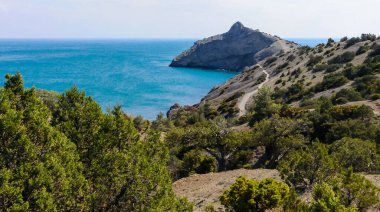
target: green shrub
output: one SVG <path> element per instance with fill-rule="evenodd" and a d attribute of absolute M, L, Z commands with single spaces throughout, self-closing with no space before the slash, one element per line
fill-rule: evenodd
<path fill-rule="evenodd" d="M 335 174 L 337 170 L 331 157 L 329 157 L 327 149 L 325 145 L 318 143 L 314 143 L 313 145 L 304 150 L 299 150 L 293 151 L 285 156 L 283 159 L 281 159 L 277 168 L 279 170 L 282 177 L 287 183 L 293 186 L 298 189 L 303 190 L 312 187 L 315 183 L 322 182 Z"/>
<path fill-rule="evenodd" d="M 330 73 L 335 71 L 339 69 L 340 67 L 340 65 L 336 64 L 319 64 L 321 65 L 317 65 L 313 68 L 313 72 L 317 72 L 326 71 L 326 73 Z"/>
<path fill-rule="evenodd" d="M 187 176 L 195 173 L 199 174 L 203 174 L 217 171 L 217 167 L 215 159 L 202 153 L 201 151 L 197 150 L 193 150 L 184 154 L 183 163 L 183 169 L 187 175 Z"/>
<path fill-rule="evenodd" d="M 361 42 L 362 41 L 361 38 L 357 37 L 353 37 L 353 38 L 347 40 L 345 47 L 344 47 L 345 49 L 350 47 L 357 43 Z"/>
<path fill-rule="evenodd" d="M 354 86 L 355 89 L 362 94 L 363 97 L 367 98 L 371 95 L 376 93 L 380 93 L 380 79 L 371 75 L 365 75 L 365 76 L 355 79 Z"/>
<path fill-rule="evenodd" d="M 366 211 L 370 208 L 376 206 L 379 202 L 379 188 L 359 174 L 353 173 L 352 170 L 348 170 L 337 176 L 325 182 L 319 184 L 314 187 L 312 195 L 313 199 L 311 203 L 310 211 Z"/>
<path fill-rule="evenodd" d="M 298 51 L 299 56 L 300 56 L 306 53 L 307 55 L 312 48 L 308 46 L 302 46 L 300 47 L 299 48 L 299 53 Z M 303 58 L 300 59 L 303 60 Z"/>
<path fill-rule="evenodd" d="M 259 76 L 255 82 L 254 85 L 256 85 L 260 84 L 266 80 L 266 76 L 267 75 L 263 74 Z"/>
<path fill-rule="evenodd" d="M 283 82 L 282 79 L 278 79 L 275 83 L 275 84 L 279 84 Z"/>
<path fill-rule="evenodd" d="M 295 69 L 292 73 L 291 71 L 291 76 L 295 76 L 293 77 L 298 78 L 302 72 L 302 69 L 300 68 Z"/>
<path fill-rule="evenodd" d="M 339 87 L 345 84 L 350 81 L 346 78 L 346 77 L 341 74 L 331 74 L 324 76 L 324 77 L 322 82 L 317 84 L 314 88 L 314 90 L 318 92 L 334 88 Z"/>
<path fill-rule="evenodd" d="M 342 102 L 339 100 L 346 99 L 347 101 L 348 102 L 359 101 L 363 100 L 363 99 L 360 93 L 355 90 L 351 88 L 347 88 L 349 89 L 343 89 L 338 92 L 337 92 L 333 98 L 333 102 L 336 104 L 343 104 L 347 102 Z"/>
<path fill-rule="evenodd" d="M 374 101 L 380 99 L 380 93 L 375 93 L 370 95 L 370 99 Z"/>
<path fill-rule="evenodd" d="M 265 61 L 264 66 L 267 66 L 275 62 L 278 58 L 276 57 L 271 57 L 269 58 Z"/>
<path fill-rule="evenodd" d="M 327 133 L 325 131 L 326 137 L 325 142 L 329 143 L 333 143 L 334 141 L 339 140 L 346 137 L 355 138 L 359 138 L 365 140 L 376 140 L 377 136 L 377 133 L 379 133 L 378 127 L 380 125 L 367 123 L 362 120 L 354 119 L 346 119 L 348 120 L 344 120 L 335 122 L 329 126 Z"/>
<path fill-rule="evenodd" d="M 352 211 L 356 211 L 355 208 L 350 207 L 348 208 L 344 205 L 340 196 L 339 195 L 338 191 L 336 191 L 333 187 L 328 184 L 324 182 L 323 182 L 314 186 L 312 195 L 313 201 L 312 201 L 310 206 L 309 211 L 313 212 L 332 211 L 345 211 L 349 212 Z"/>
<path fill-rule="evenodd" d="M 353 52 L 346 52 L 333 58 L 329 61 L 329 64 L 342 64 L 350 62 L 355 58 L 356 54 Z"/>
<path fill-rule="evenodd" d="M 344 138 L 333 143 L 330 147 L 331 156 L 336 160 L 337 160 L 340 165 L 346 168 L 352 167 L 354 171 L 359 172 L 367 172 L 376 170 L 380 158 L 376 154 L 376 143 L 369 141 L 364 141 L 360 139 L 348 138 Z"/>
<path fill-rule="evenodd" d="M 288 56 L 286 60 L 290 62 L 294 61 L 295 58 L 296 60 L 296 56 L 293 55 L 295 54 L 292 54 Z"/>
<path fill-rule="evenodd" d="M 363 105 L 346 105 L 344 106 L 336 106 L 332 107 L 327 111 L 331 117 L 335 119 L 336 120 L 345 120 L 350 118 L 353 119 L 361 118 L 362 120 L 366 119 L 370 119 L 373 118 L 374 114 L 372 110 L 369 106 Z"/>
<path fill-rule="evenodd" d="M 331 38 L 329 38 L 325 46 L 328 47 L 334 46 L 332 45 L 336 42 Z"/>
<path fill-rule="evenodd" d="M 220 198 L 221 203 L 227 208 L 234 211 L 264 211 L 272 209 L 281 207 L 288 200 L 290 191 L 287 185 L 278 181 L 269 178 L 261 181 L 254 180 L 250 180 L 245 177 L 239 177 L 231 187 L 223 192 L 223 194 Z"/>
<path fill-rule="evenodd" d="M 277 67 L 278 69 L 282 69 L 286 68 L 289 64 L 290 63 L 286 62 L 282 64 Z"/>
<path fill-rule="evenodd" d="M 362 34 L 361 36 L 361 40 L 364 41 L 368 41 L 368 40 L 373 42 L 374 41 L 378 38 L 377 37 L 375 34 Z"/>
<path fill-rule="evenodd" d="M 288 87 L 286 92 L 284 96 L 283 97 L 287 102 L 291 102 L 296 100 L 300 100 L 304 95 L 306 91 L 305 92 L 305 88 L 302 82 L 299 81 L 295 83 Z"/>
<path fill-rule="evenodd" d="M 272 98 L 272 91 L 268 88 L 264 87 L 258 91 L 258 93 L 254 98 L 254 105 L 251 112 L 254 112 L 253 117 L 251 123 L 262 120 L 266 118 L 268 118 L 272 116 L 278 112 L 278 108 L 277 108 L 275 103 Z"/>
<path fill-rule="evenodd" d="M 308 62 L 307 62 L 306 66 L 311 67 L 312 67 L 317 64 L 323 60 L 323 57 L 321 56 L 317 56 L 311 55 L 309 58 Z"/>
<path fill-rule="evenodd" d="M 376 56 L 380 55 L 380 45 L 376 45 L 372 47 L 372 50 L 370 54 L 369 55 L 373 57 Z"/>
<path fill-rule="evenodd" d="M 340 42 L 344 42 L 348 40 L 348 36 L 347 38 L 346 36 L 342 38 L 341 37 Z"/>
<path fill-rule="evenodd" d="M 369 50 L 369 46 L 367 45 L 363 45 L 365 46 L 360 46 L 356 53 L 356 55 L 359 55 L 364 53 L 368 51 Z"/>

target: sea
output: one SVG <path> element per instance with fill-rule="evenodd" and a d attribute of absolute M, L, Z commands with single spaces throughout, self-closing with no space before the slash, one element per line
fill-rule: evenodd
<path fill-rule="evenodd" d="M 85 91 L 87 95 L 91 96 L 100 104 L 104 111 L 116 105 L 121 105 L 128 114 L 135 116 L 140 115 L 152 121 L 160 112 L 164 113 L 175 103 L 182 105 L 191 105 L 199 102 L 213 87 L 223 83 L 238 73 L 219 70 L 209 70 L 189 68 L 177 68 L 169 67 L 171 60 L 177 55 L 192 46 L 196 39 L 162 39 L 148 40 L 132 39 L 94 40 L 56 39 L 52 40 L 46 39 L 1 39 L 0 44 L 0 75 L 4 76 L 8 73 L 15 74 L 18 70 L 22 75 L 27 88 L 34 87 L 47 90 L 62 92 L 74 86 Z M 328 39 L 288 39 L 303 45 L 314 46 Z"/>

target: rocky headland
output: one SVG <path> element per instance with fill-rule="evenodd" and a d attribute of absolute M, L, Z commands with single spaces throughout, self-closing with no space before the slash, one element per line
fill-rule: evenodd
<path fill-rule="evenodd" d="M 286 52 L 291 50 L 291 49 L 299 47 L 297 44 L 287 41 L 272 35 L 245 27 L 242 23 L 238 22 L 231 27 L 229 31 L 223 34 L 217 35 L 197 41 L 192 47 L 175 58 L 170 65 L 173 67 L 189 67 L 213 69 L 221 69 L 231 71 L 241 71 L 248 67 L 249 67 L 268 57 L 272 56 L 280 52 Z"/>

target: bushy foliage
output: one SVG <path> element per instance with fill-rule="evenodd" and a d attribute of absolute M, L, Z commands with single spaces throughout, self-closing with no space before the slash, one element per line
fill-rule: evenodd
<path fill-rule="evenodd" d="M 370 49 L 368 45 L 362 45 L 364 46 L 360 46 L 358 50 L 356 51 L 356 55 L 360 55 L 365 53 L 366 52 Z"/>
<path fill-rule="evenodd" d="M 131 119 L 117 106 L 105 114 L 101 111 L 100 106 L 89 97 L 75 87 L 59 96 L 55 106 L 49 110 L 37 96 L 34 89 L 24 89 L 20 74 L 6 76 L 5 88 L 0 90 L 0 203 L 0 210 L 45 211 L 95 211 L 99 210 L 156 211 L 190 211 L 193 207 L 184 200 L 176 198 L 171 188 L 171 180 L 168 172 L 167 165 L 169 155 L 167 147 L 161 140 L 159 134 L 149 133 L 141 139 Z"/>
<path fill-rule="evenodd" d="M 378 43 L 376 46 L 375 44 L 372 48 L 372 52 L 371 50 L 370 56 L 376 56 L 380 55 L 380 46 Z"/>
<path fill-rule="evenodd" d="M 266 119 L 256 123 L 253 127 L 253 140 L 257 142 L 260 145 L 265 146 L 265 160 L 266 158 L 265 167 L 275 167 L 279 160 L 290 151 L 294 149 L 300 148 L 305 142 L 303 139 L 303 134 L 306 134 L 309 129 L 307 123 L 305 123 L 301 120 L 293 120 L 289 118 L 281 118 L 277 116 L 269 119 Z"/>
<path fill-rule="evenodd" d="M 284 94 L 282 98 L 287 102 L 290 102 L 302 99 L 303 97 L 306 92 L 305 86 L 304 85 L 301 81 L 297 81 L 297 82 L 288 87 L 287 91 Z"/>
<path fill-rule="evenodd" d="M 353 173 L 350 169 L 341 174 L 325 182 L 316 185 L 313 190 L 313 198 L 310 209 L 312 211 L 364 211 L 370 207 L 376 205 L 379 201 L 379 189 L 361 175 Z"/>
<path fill-rule="evenodd" d="M 276 57 L 270 57 L 267 59 L 266 60 L 264 64 L 264 66 L 267 66 L 275 62 L 275 60 L 276 62 L 278 58 Z"/>
<path fill-rule="evenodd" d="M 351 52 L 347 51 L 349 52 L 344 52 L 344 53 L 335 57 L 330 60 L 329 59 L 329 64 L 342 64 L 350 62 L 355 58 L 356 54 L 357 53 Z"/>
<path fill-rule="evenodd" d="M 282 207 L 289 197 L 289 187 L 285 184 L 272 179 L 265 179 L 261 181 L 254 180 L 250 180 L 245 177 L 239 177 L 231 187 L 227 190 L 225 190 L 223 194 L 220 198 L 222 204 L 226 207 L 232 210 L 237 211 L 265 211 L 271 209 Z"/>
<path fill-rule="evenodd" d="M 156 118 L 157 119 L 153 121 L 151 126 L 154 130 L 158 131 L 165 132 L 169 130 L 173 127 L 173 124 L 169 119 L 165 118 L 163 113 L 159 113 Z"/>
<path fill-rule="evenodd" d="M 346 35 L 344 38 L 343 36 L 340 40 L 340 42 L 344 42 L 348 40 L 348 37 Z"/>
<path fill-rule="evenodd" d="M 290 62 L 294 61 L 296 58 L 297 57 L 293 54 L 292 54 L 288 56 L 286 60 Z"/>
<path fill-rule="evenodd" d="M 212 157 L 213 157 L 217 164 L 217 171 L 223 171 L 230 168 L 231 162 L 239 152 L 242 149 L 249 149 L 251 144 L 249 144 L 250 138 L 251 137 L 249 132 L 237 132 L 228 128 L 228 124 L 224 118 L 218 117 L 217 119 L 182 128 L 176 128 L 171 130 L 168 134 L 166 138 L 172 151 L 172 155 L 182 161 L 186 153 L 195 149 L 199 150 L 205 154 L 206 153 Z M 186 172 L 182 175 L 186 176 L 190 173 Z M 180 168 L 180 172 L 185 170 Z"/>
<path fill-rule="evenodd" d="M 357 119 L 360 118 L 363 122 L 366 120 L 370 120 L 373 116 L 374 118 L 374 114 L 371 108 L 367 106 L 363 105 L 347 105 L 345 106 L 336 106 L 332 107 L 327 111 L 332 118 L 338 121 L 345 120 L 349 119 L 349 118 L 353 119 Z"/>
<path fill-rule="evenodd" d="M 361 77 L 368 75 L 374 75 L 380 73 L 380 57 L 369 57 L 371 58 L 367 58 L 363 64 L 355 67 L 351 66 L 348 66 L 343 72 L 346 77 L 352 80 Z"/>
<path fill-rule="evenodd" d="M 380 78 L 374 77 L 370 75 L 368 75 L 355 79 L 354 86 L 355 89 L 362 94 L 363 97 L 367 98 L 372 94 L 376 93 L 380 93 Z"/>
<path fill-rule="evenodd" d="M 184 174 L 189 175 L 196 173 L 201 174 L 218 171 L 217 170 L 217 164 L 216 160 L 212 157 L 202 153 L 199 149 L 195 149 L 185 153 L 183 157 L 183 170 Z"/>
<path fill-rule="evenodd" d="M 353 89 L 343 89 L 336 93 L 336 94 L 333 98 L 333 102 L 336 104 L 344 104 L 348 102 L 352 102 L 359 101 L 363 100 L 363 99 L 360 93 Z"/>
<path fill-rule="evenodd" d="M 4 89 L 0 90 L 0 136 L 1 134 L 0 143 L 0 206 L 1 210 L 17 210 L 52 211 L 60 209 L 63 210 L 87 210 L 89 206 L 89 183 L 83 174 L 83 166 L 79 159 L 79 155 L 76 151 L 76 146 L 71 142 L 60 132 L 49 124 L 49 120 L 51 116 L 48 109 L 37 97 L 34 89 L 24 90 L 23 83 L 20 73 L 15 75 L 7 75 L 7 81 Z"/>
<path fill-rule="evenodd" d="M 331 143 L 346 137 L 358 138 L 366 140 L 375 140 L 377 135 L 378 131 L 377 127 L 379 127 L 379 125 L 366 122 L 362 120 L 352 119 L 348 119 L 346 120 L 338 121 L 332 122 L 334 123 L 329 124 L 325 138 L 325 142 L 327 143 Z"/>
<path fill-rule="evenodd" d="M 376 155 L 376 143 L 369 141 L 364 141 L 360 139 L 348 138 L 347 137 L 333 143 L 330 147 L 329 151 L 331 152 L 331 156 L 343 167 L 352 167 L 354 171 L 361 172 L 365 171 L 368 172 L 374 170 L 378 166 L 380 158 Z"/>
<path fill-rule="evenodd" d="M 254 98 L 253 106 L 251 112 L 253 112 L 253 119 L 251 120 L 251 124 L 257 121 L 264 120 L 262 119 L 268 118 L 275 114 L 279 112 L 279 107 L 275 103 L 272 98 L 272 93 L 270 89 L 268 88 L 263 88 L 258 91 L 258 93 Z"/>
<path fill-rule="evenodd" d="M 368 40 L 373 42 L 374 41 L 378 38 L 377 37 L 375 34 L 362 34 L 361 36 L 361 40 L 364 41 L 368 41 Z"/>
<path fill-rule="evenodd" d="M 309 59 L 306 65 L 309 67 L 313 67 L 314 66 L 323 60 L 323 56 L 317 56 L 311 55 L 309 58 Z"/>
<path fill-rule="evenodd" d="M 334 162 L 329 156 L 327 147 L 324 144 L 314 143 L 313 145 L 303 150 L 294 151 L 285 156 L 279 163 L 278 168 L 281 174 L 285 181 L 296 188 L 301 190 L 310 188 L 316 183 L 324 181 L 335 174 L 337 170 L 335 169 Z"/>
<path fill-rule="evenodd" d="M 334 88 L 339 87 L 345 84 L 349 81 L 345 76 L 339 73 L 337 74 L 331 74 L 325 75 L 322 82 L 317 84 L 314 88 L 315 91 L 319 92 L 330 89 Z"/>
<path fill-rule="evenodd" d="M 313 68 L 313 72 L 319 72 L 326 71 L 326 73 L 329 73 L 334 72 L 340 68 L 340 65 L 336 64 L 319 64 L 321 65 L 317 65 Z"/>
<path fill-rule="evenodd" d="M 356 211 L 355 208 L 350 207 L 346 207 L 341 201 L 341 197 L 334 190 L 331 186 L 326 183 L 322 182 L 314 187 L 312 197 L 313 197 L 313 201 L 312 202 L 309 210 L 314 212 L 325 211 Z"/>
<path fill-rule="evenodd" d="M 336 42 L 331 38 L 329 38 L 325 46 L 328 47 L 334 46 L 332 45 Z"/>
<path fill-rule="evenodd" d="M 362 41 L 361 38 L 357 37 L 353 37 L 351 38 L 346 41 L 346 46 L 345 44 L 344 48 L 348 48 L 356 44 L 357 43 L 361 42 Z"/>

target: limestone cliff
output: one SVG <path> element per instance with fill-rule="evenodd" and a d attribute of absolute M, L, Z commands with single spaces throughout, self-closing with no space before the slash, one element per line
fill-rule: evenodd
<path fill-rule="evenodd" d="M 249 67 L 266 58 L 282 51 L 287 51 L 299 45 L 281 39 L 277 37 L 259 31 L 244 27 L 242 23 L 236 22 L 228 32 L 198 41 L 188 50 L 184 52 L 175 58 L 170 65 L 174 67 L 192 67 L 214 69 L 222 69 L 232 71 L 240 71 L 247 67 Z"/>

